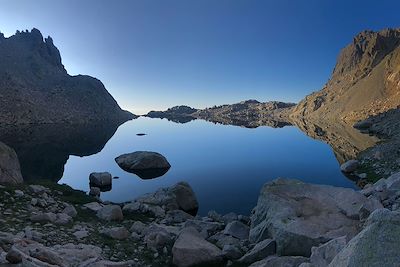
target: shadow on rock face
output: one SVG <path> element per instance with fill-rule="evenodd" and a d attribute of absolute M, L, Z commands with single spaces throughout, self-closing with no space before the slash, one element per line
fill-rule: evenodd
<path fill-rule="evenodd" d="M 151 179 L 157 178 L 162 176 L 168 172 L 169 168 L 159 168 L 157 169 L 152 169 L 128 171 L 126 170 L 124 171 L 135 174 L 142 179 L 146 180 Z"/>

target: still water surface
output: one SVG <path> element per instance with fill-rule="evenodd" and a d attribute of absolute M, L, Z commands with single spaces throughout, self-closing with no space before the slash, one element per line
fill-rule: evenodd
<path fill-rule="evenodd" d="M 347 187 L 356 187 L 353 183 L 340 172 L 338 163 L 330 146 L 320 141 L 312 139 L 295 127 L 273 128 L 265 126 L 252 129 L 226 125 L 217 125 L 207 121 L 197 120 L 182 124 L 171 122 L 166 120 L 145 118 L 141 117 L 120 126 L 114 135 L 99 153 L 84 157 L 70 156 L 65 166 L 63 177 L 58 183 L 65 183 L 76 189 L 89 191 L 88 175 L 92 172 L 107 171 L 120 179 L 113 179 L 112 190 L 101 194 L 101 199 L 116 202 L 129 201 L 144 193 L 152 192 L 161 187 L 169 186 L 181 181 L 187 181 L 193 188 L 198 198 L 200 205 L 199 213 L 203 215 L 210 210 L 215 210 L 223 214 L 232 211 L 242 214 L 249 214 L 256 203 L 260 189 L 264 183 L 278 177 L 296 178 L 306 182 Z M 119 168 L 113 159 L 121 154 L 133 152 L 138 150 L 155 151 L 164 155 L 173 166 L 164 176 L 150 180 L 144 180 Z M 146 136 L 136 136 L 137 133 L 146 133 Z"/>

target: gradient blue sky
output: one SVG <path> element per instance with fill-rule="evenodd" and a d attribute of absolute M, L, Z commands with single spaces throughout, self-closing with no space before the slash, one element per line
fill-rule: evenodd
<path fill-rule="evenodd" d="M 90 0 L 86 1 L 70 0 L 66 1 L 42 0 L 0 0 L 0 31 L 7 36 L 14 34 L 16 30 L 39 28 L 45 36 L 50 35 L 61 52 L 64 65 L 70 74 L 87 74 L 99 78 L 123 108 L 141 114 L 152 109 L 164 109 L 173 105 L 184 104 L 200 108 L 217 104 L 231 103 L 247 99 L 292 101 L 297 102 L 305 95 L 321 88 L 331 74 L 338 52 L 351 41 L 353 36 L 364 29 L 379 30 L 383 28 L 400 26 L 400 1 L 340 0 L 309 0 L 305 1 L 287 0 L 264 1 L 242 0 L 172 0 L 114 1 Z"/>

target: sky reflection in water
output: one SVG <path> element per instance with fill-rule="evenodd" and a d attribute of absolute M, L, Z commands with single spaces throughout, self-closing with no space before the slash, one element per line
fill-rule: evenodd
<path fill-rule="evenodd" d="M 348 187 L 356 186 L 340 172 L 339 165 L 330 146 L 320 141 L 311 139 L 295 127 L 278 128 L 262 127 L 250 129 L 233 126 L 219 125 L 199 120 L 184 124 L 180 124 L 158 119 L 140 118 L 123 124 L 100 153 L 85 157 L 71 156 L 65 166 L 64 177 L 58 182 L 68 184 L 74 188 L 89 191 L 88 177 L 91 172 L 107 171 L 120 178 L 113 180 L 112 190 L 101 194 L 101 199 L 117 202 L 129 201 L 144 193 L 152 192 L 161 187 L 172 185 L 179 181 L 188 181 L 193 188 L 198 198 L 200 205 L 199 213 L 204 214 L 213 209 L 221 213 L 233 211 L 242 214 L 248 214 L 256 204 L 259 192 L 264 183 L 278 177 L 296 178 L 308 182 Z M 121 154 L 139 150 L 155 151 L 163 154 L 173 167 L 163 176 L 152 180 L 143 180 L 134 174 L 128 173 L 119 168 L 113 159 Z M 136 133 L 146 133 L 146 136 L 137 136 Z"/>

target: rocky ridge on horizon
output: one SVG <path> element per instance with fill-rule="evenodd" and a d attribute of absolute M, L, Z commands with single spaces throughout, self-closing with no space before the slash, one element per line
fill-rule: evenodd
<path fill-rule="evenodd" d="M 197 119 L 201 119 L 215 123 L 240 126 L 250 128 L 255 128 L 261 126 L 267 126 L 279 128 L 284 126 L 291 125 L 288 119 L 290 111 L 294 106 L 296 104 L 275 101 L 265 102 L 260 102 L 256 100 L 247 100 L 239 103 L 229 104 L 202 109 L 196 109 L 185 106 L 179 106 L 173 107 L 165 111 L 152 111 L 145 115 L 146 117 L 155 118 L 165 118 L 172 121 L 180 123 L 185 123 Z"/>

